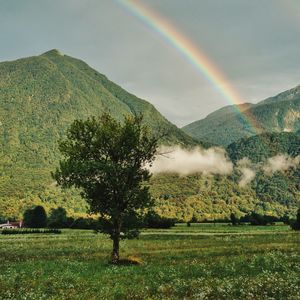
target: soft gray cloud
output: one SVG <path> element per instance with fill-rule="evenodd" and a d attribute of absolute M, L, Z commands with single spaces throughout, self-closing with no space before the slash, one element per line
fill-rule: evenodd
<path fill-rule="evenodd" d="M 233 164 L 228 158 L 226 153 L 224 149 L 215 147 L 214 148 L 204 149 L 197 147 L 189 150 L 178 147 L 180 146 L 170 147 L 165 146 L 160 148 L 158 152 L 161 153 L 156 158 L 151 168 L 150 167 L 151 172 L 155 174 L 160 173 L 176 173 L 183 176 L 191 174 L 200 173 L 205 175 L 216 174 L 230 174 L 233 169 Z"/>
<path fill-rule="evenodd" d="M 256 175 L 256 172 L 252 163 L 249 158 L 245 157 L 244 158 L 238 161 L 237 164 L 237 169 L 240 171 L 241 175 L 239 182 L 239 186 L 242 187 L 244 187 L 252 182 L 254 179 Z"/>
<path fill-rule="evenodd" d="M 70 55 L 83 59 L 93 67 L 136 95 L 153 103 L 165 116 L 178 125 L 183 125 L 203 117 L 214 110 L 228 104 L 215 87 L 174 49 L 164 42 L 163 39 L 133 16 L 127 13 L 115 0 L 0 0 L 0 36 L 1 44 L 0 61 L 11 60 L 21 57 L 39 54 L 53 48 L 57 48 Z M 300 7 L 297 0 L 229 0 L 225 1 L 221 0 L 140 0 L 171 22 L 184 33 L 215 62 L 245 101 L 255 102 L 300 84 L 299 52 L 300 48 L 300 28 L 299 23 Z"/>
<path fill-rule="evenodd" d="M 269 158 L 263 167 L 263 171 L 268 175 L 271 176 L 276 172 L 283 172 L 291 168 L 295 168 L 299 165 L 300 161 L 300 156 L 294 157 L 294 158 L 289 156 L 285 154 L 279 154 L 275 156 L 270 158 Z"/>

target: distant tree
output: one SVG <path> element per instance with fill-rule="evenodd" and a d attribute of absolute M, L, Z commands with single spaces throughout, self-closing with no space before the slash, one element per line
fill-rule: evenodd
<path fill-rule="evenodd" d="M 175 220 L 170 218 L 163 217 L 157 214 L 155 211 L 151 210 L 145 215 L 144 222 L 145 227 L 150 228 L 169 228 L 173 226 L 175 226 Z"/>
<path fill-rule="evenodd" d="M 238 222 L 238 220 L 233 212 L 232 214 L 231 212 L 230 219 L 233 226 L 236 226 Z"/>
<path fill-rule="evenodd" d="M 293 222 L 291 222 L 291 228 L 294 230 L 300 230 L 300 207 L 297 212 L 296 220 Z"/>
<path fill-rule="evenodd" d="M 57 207 L 59 208 L 52 208 L 49 215 L 48 222 L 48 226 L 52 228 L 63 228 L 67 226 L 68 221 L 67 217 L 67 213 L 65 209 L 61 207 Z"/>
<path fill-rule="evenodd" d="M 98 224 L 97 220 L 95 220 L 91 218 L 79 218 L 75 220 L 74 220 L 70 227 L 76 229 L 92 229 L 96 230 L 98 228 Z"/>
<path fill-rule="evenodd" d="M 27 209 L 24 213 L 23 217 L 24 225 L 25 227 L 34 228 L 42 228 L 46 227 L 47 223 L 47 215 L 45 210 L 43 206 L 37 206 L 31 209 Z"/>
<path fill-rule="evenodd" d="M 54 177 L 61 186 L 68 187 L 74 186 L 81 189 L 82 195 L 89 204 L 91 213 L 100 213 L 100 231 L 109 235 L 113 241 L 112 262 L 117 264 L 119 260 L 119 246 L 120 238 L 128 238 L 138 235 L 138 222 L 144 209 L 153 205 L 148 186 L 144 183 L 150 179 L 150 173 L 146 166 L 152 163 L 157 150 L 158 138 L 151 135 L 148 128 L 142 124 L 142 116 L 125 117 L 124 122 L 120 123 L 105 112 L 99 119 L 90 118 L 85 121 L 75 120 L 68 131 L 66 140 L 60 142 L 59 148 L 64 157 L 55 173 Z"/>
<path fill-rule="evenodd" d="M 290 223 L 290 216 L 286 213 L 282 218 L 281 216 L 281 220 L 284 224 L 289 225 Z"/>

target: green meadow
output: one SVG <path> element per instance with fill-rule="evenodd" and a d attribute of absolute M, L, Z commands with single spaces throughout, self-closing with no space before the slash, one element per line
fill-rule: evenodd
<path fill-rule="evenodd" d="M 104 235 L 85 230 L 63 230 L 61 234 L 55 235 L 32 234 L 28 235 L 0 235 L 0 299 L 227 299 L 300 299 L 300 234 L 292 231 L 286 225 L 264 226 L 232 226 L 224 224 L 193 224 L 189 227 L 184 224 L 178 224 L 170 230 L 144 230 L 139 239 L 121 241 L 121 257 L 141 262 L 139 265 L 126 265 L 116 266 L 108 263 L 112 242 Z"/>

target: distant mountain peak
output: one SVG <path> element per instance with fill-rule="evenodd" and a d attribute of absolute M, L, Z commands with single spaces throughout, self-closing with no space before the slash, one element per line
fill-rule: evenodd
<path fill-rule="evenodd" d="M 52 49 L 48 51 L 42 54 L 42 55 L 46 56 L 47 55 L 53 55 L 64 56 L 63 52 L 59 51 L 61 50 L 56 49 Z"/>

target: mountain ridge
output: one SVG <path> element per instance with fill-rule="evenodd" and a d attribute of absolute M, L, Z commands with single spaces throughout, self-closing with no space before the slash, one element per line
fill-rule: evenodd
<path fill-rule="evenodd" d="M 264 132 L 282 132 L 286 131 L 295 132 L 300 129 L 300 86 L 281 93 L 273 97 L 270 97 L 255 104 L 251 105 L 240 113 L 236 107 L 237 106 L 231 106 L 231 111 L 235 111 L 235 113 L 227 114 L 217 114 L 225 108 L 222 108 L 202 119 L 187 125 L 182 128 L 186 133 L 196 139 L 205 139 L 212 143 L 226 146 L 242 138 L 246 138 Z M 254 119 L 255 124 L 252 123 Z"/>

